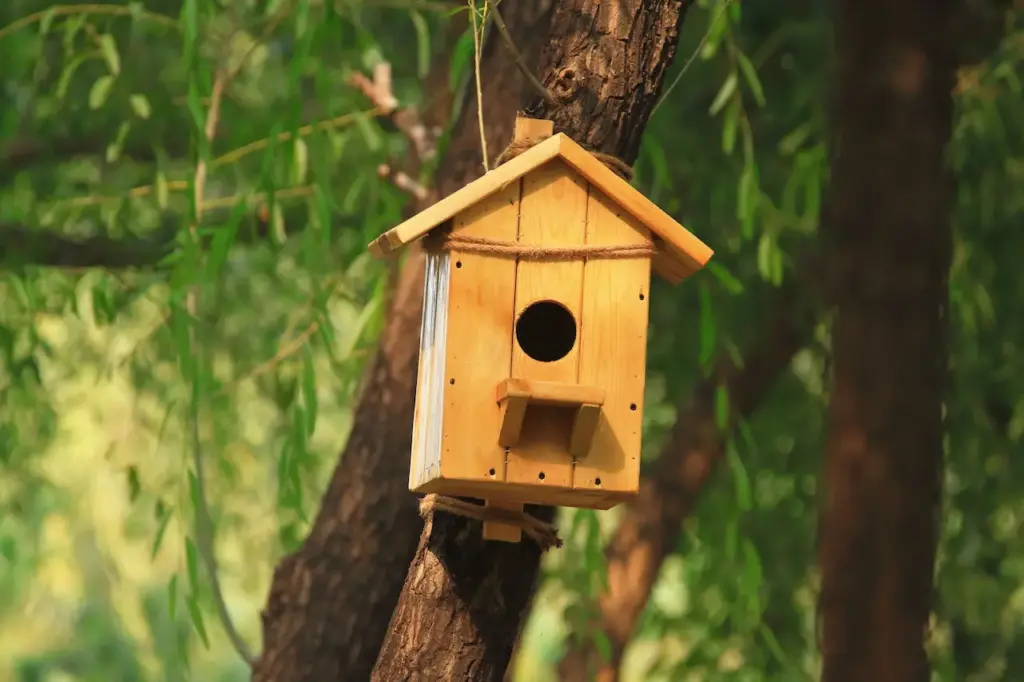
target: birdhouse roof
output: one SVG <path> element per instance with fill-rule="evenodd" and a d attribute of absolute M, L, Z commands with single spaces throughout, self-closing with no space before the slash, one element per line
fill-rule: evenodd
<path fill-rule="evenodd" d="M 560 133 L 542 141 L 531 148 L 383 234 L 368 246 L 374 256 L 383 257 L 417 240 L 469 207 L 553 159 L 560 159 L 614 201 L 653 233 L 657 250 L 651 265 L 656 273 L 671 282 L 678 283 L 702 268 L 714 253 L 710 248 L 603 163 L 564 134 Z"/>

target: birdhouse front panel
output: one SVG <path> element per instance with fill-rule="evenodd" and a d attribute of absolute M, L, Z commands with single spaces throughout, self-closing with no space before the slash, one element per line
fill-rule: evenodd
<path fill-rule="evenodd" d="M 524 258 L 460 249 L 457 242 L 447 251 L 428 254 L 419 378 L 410 487 L 416 491 L 605 509 L 636 494 L 638 484 L 643 402 L 650 260 L 647 256 L 604 258 Z M 517 244 L 524 248 L 651 245 L 650 231 L 565 163 L 555 158 L 455 215 L 450 226 L 453 234 Z"/>

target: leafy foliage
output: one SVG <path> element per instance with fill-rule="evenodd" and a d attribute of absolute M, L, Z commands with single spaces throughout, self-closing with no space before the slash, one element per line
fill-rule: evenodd
<path fill-rule="evenodd" d="M 405 197 L 377 175 L 378 166 L 404 154 L 406 142 L 346 77 L 388 60 L 401 106 L 422 105 L 434 94 L 423 89 L 438 30 L 464 5 L 426 2 L 152 0 L 116 5 L 11 0 L 0 11 L 0 394 L 0 662 L 0 677 L 18 680 L 242 680 L 247 670 L 224 639 L 223 608 L 252 648 L 274 561 L 301 541 L 346 434 L 363 365 L 380 329 L 387 269 L 366 256 L 364 244 L 398 221 Z M 720 358 L 757 345 L 763 295 L 788 279 L 803 253 L 815 248 L 828 181 L 826 161 L 830 18 L 822 2 L 780 6 L 707 0 L 690 12 L 674 71 L 679 76 L 650 122 L 636 167 L 638 186 L 717 249 L 714 264 L 691 285 L 652 292 L 645 459 L 660 452 L 680 398 Z M 953 335 L 948 421 L 947 491 L 932 644 L 941 680 L 1013 680 L 1024 674 L 1020 481 L 1024 415 L 1024 334 L 1014 314 L 1024 288 L 1014 257 L 1024 250 L 1018 220 L 1024 209 L 1024 93 L 1024 31 L 1018 11 L 986 59 L 963 67 L 957 92 L 958 120 L 950 156 L 958 177 L 956 255 L 951 277 Z M 667 563 L 628 658 L 635 680 L 793 680 L 814 678 L 814 510 L 828 376 L 828 339 L 825 321 L 728 448 L 727 467 L 713 482 Z M 603 547 L 619 512 L 564 511 L 565 548 L 547 561 L 547 579 L 518 664 L 521 679 L 550 680 L 562 638 L 598 638 L 593 601 L 604 579 Z M 454 49 L 449 84 L 461 88 L 472 68 L 473 36 L 467 31 Z M 208 577 L 201 526 L 208 509 L 223 595 L 218 598 Z"/>

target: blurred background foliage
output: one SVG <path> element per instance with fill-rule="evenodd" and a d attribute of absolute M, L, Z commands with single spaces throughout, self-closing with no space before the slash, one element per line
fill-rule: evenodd
<path fill-rule="evenodd" d="M 0 681 L 43 682 L 230 681 L 248 679 L 248 670 L 226 638 L 194 528 L 207 500 L 225 606 L 249 646 L 259 651 L 259 616 L 276 560 L 300 543 L 348 431 L 362 369 L 380 328 L 388 270 L 365 253 L 365 244 L 399 221 L 406 197 L 377 175 L 377 167 L 405 153 L 405 142 L 346 78 L 389 61 L 400 106 L 418 106 L 433 94 L 422 90 L 439 30 L 467 7 L 461 3 L 355 0 L 152 0 L 121 4 L 52 4 L 38 0 L 7 0 L 0 10 Z M 705 0 L 689 12 L 666 92 L 645 133 L 634 183 L 717 250 L 712 267 L 681 288 L 656 285 L 652 297 L 645 456 L 656 455 L 675 416 L 673 406 L 719 355 L 754 346 L 765 312 L 754 293 L 783 283 L 802 253 L 814 248 L 828 179 L 826 148 L 831 37 L 829 3 L 741 4 Z M 1024 678 L 1024 332 L 1020 254 L 1024 253 L 1024 11 L 1009 11 L 1002 36 L 961 68 L 950 160 L 957 174 L 956 249 L 950 280 L 953 329 L 943 539 L 931 642 L 938 680 L 981 682 Z M 828 377 L 828 321 L 823 318 L 806 348 L 729 446 L 726 469 L 715 477 L 666 564 L 626 663 L 633 680 L 813 680 L 817 662 L 814 620 L 816 495 Z M 517 659 L 517 679 L 550 681 L 569 635 L 599 637 L 588 629 L 603 569 L 602 548 L 618 512 L 561 511 L 566 548 L 547 557 L 545 580 Z M 213 83 L 223 66 L 232 71 L 211 143 L 204 132 Z M 453 53 L 448 86 L 466 89 L 473 46 L 468 32 Z M 196 182 L 204 198 L 197 222 Z"/>

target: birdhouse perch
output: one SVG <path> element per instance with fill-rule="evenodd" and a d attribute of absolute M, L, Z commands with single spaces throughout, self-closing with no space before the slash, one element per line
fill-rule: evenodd
<path fill-rule="evenodd" d="M 427 261 L 409 488 L 414 492 L 480 498 L 489 505 L 520 510 L 525 503 L 608 509 L 637 495 L 639 480 L 650 270 L 676 284 L 705 266 L 713 251 L 594 156 L 563 134 L 552 135 L 553 123 L 519 117 L 516 122 L 516 141 L 541 140 L 470 184 L 382 235 L 369 248 L 379 258 L 424 237 Z M 519 542 L 520 528 L 503 523 L 484 523 L 485 538 Z"/>

